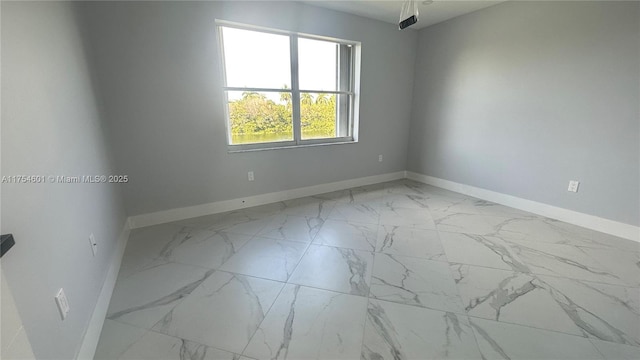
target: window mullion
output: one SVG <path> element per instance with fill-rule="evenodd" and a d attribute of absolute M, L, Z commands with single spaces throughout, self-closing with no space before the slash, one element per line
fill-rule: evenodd
<path fill-rule="evenodd" d="M 340 91 L 346 91 L 351 92 L 351 73 L 350 69 L 351 61 L 351 50 L 346 44 L 341 44 L 338 48 L 336 62 L 337 70 L 337 82 Z M 349 95 L 345 96 L 337 96 L 337 112 L 336 135 L 340 137 L 349 135 L 352 131 L 349 131 L 350 123 L 350 102 L 353 97 L 354 96 Z"/>
<path fill-rule="evenodd" d="M 294 139 L 299 145 L 301 138 L 301 131 L 300 98 L 299 80 L 298 61 L 298 39 L 297 35 L 293 34 L 290 37 L 290 48 L 291 70 L 292 94 L 292 113 Z"/>

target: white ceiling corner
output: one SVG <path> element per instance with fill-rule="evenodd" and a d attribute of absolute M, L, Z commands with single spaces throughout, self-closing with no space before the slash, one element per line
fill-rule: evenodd
<path fill-rule="evenodd" d="M 304 0 L 303 2 L 317 6 L 353 14 L 394 24 L 398 24 L 400 16 L 401 7 L 404 0 L 314 0 Z M 498 1 L 478 0 L 434 0 L 431 4 L 426 5 L 423 0 L 418 0 L 419 12 L 419 22 L 409 28 L 412 29 L 420 29 L 462 15 L 504 2 L 505 0 Z"/>

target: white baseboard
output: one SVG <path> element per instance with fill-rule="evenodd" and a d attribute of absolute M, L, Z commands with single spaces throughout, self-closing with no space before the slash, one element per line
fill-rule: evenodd
<path fill-rule="evenodd" d="M 539 215 L 609 234 L 631 240 L 640 242 L 640 227 L 574 211 L 505 194 L 500 193 L 464 184 L 412 172 L 407 172 L 407 178 L 437 187 L 475 197 Z"/>
<path fill-rule="evenodd" d="M 399 172 L 389 173 L 341 181 L 316 185 L 288 190 L 257 195 L 243 198 L 221 201 L 198 205 L 132 216 L 129 220 L 132 229 L 208 215 L 282 201 L 334 191 L 405 178 L 407 172 L 401 171 Z"/>
<path fill-rule="evenodd" d="M 128 240 L 131 228 L 130 227 L 129 219 L 127 219 L 124 224 L 123 228 L 117 240 L 116 248 L 105 280 L 96 305 L 88 326 L 78 353 L 76 359 L 81 360 L 93 360 L 95 353 L 109 306 L 109 304 L 115 285 Z"/>

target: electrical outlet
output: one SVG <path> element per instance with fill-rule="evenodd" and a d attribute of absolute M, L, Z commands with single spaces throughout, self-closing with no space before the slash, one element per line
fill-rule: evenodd
<path fill-rule="evenodd" d="M 254 181 L 254 173 L 253 171 L 249 171 L 248 174 L 248 181 Z"/>
<path fill-rule="evenodd" d="M 580 181 L 572 180 L 570 181 L 569 182 L 568 191 L 571 192 L 577 193 L 578 192 L 579 182 Z"/>
<path fill-rule="evenodd" d="M 380 154 L 378 158 L 378 161 L 381 162 L 383 161 L 383 155 Z"/>
<path fill-rule="evenodd" d="M 96 241 L 93 233 L 92 232 L 89 236 L 89 239 L 93 255 L 95 257 L 97 253 L 97 243 Z"/>
<path fill-rule="evenodd" d="M 62 320 L 65 320 L 70 310 L 69 304 L 63 289 L 61 287 L 55 297 L 55 300 Z"/>

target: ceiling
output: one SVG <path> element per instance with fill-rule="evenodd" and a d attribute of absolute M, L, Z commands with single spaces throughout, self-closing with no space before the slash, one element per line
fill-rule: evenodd
<path fill-rule="evenodd" d="M 303 2 L 317 6 L 349 13 L 383 21 L 389 23 L 398 24 L 402 5 L 405 0 L 329 0 L 317 1 L 305 1 Z M 465 14 L 485 8 L 506 1 L 466 0 L 436 0 L 427 5 L 430 1 L 417 0 L 419 8 L 419 22 L 409 27 L 413 29 L 419 29 L 431 25 Z"/>

